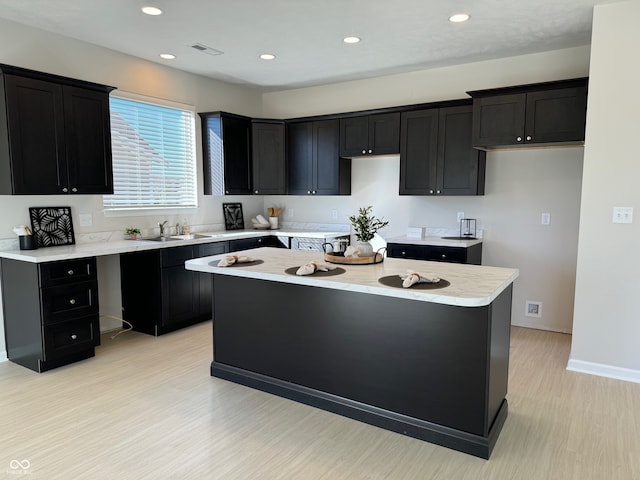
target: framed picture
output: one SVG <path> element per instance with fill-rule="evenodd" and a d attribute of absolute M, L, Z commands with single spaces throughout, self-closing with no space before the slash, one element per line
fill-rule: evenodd
<path fill-rule="evenodd" d="M 29 213 L 32 231 L 38 247 L 43 247 L 67 245 L 71 245 L 75 244 L 75 240 L 70 207 L 29 207 Z"/>
<path fill-rule="evenodd" d="M 242 203 L 223 203 L 223 211 L 225 223 L 225 230 L 235 230 L 244 229 L 244 224 L 242 207 Z"/>

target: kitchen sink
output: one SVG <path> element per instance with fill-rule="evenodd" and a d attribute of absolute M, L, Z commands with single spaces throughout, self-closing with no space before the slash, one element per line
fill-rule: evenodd
<path fill-rule="evenodd" d="M 142 240 L 159 242 L 163 242 L 174 241 L 179 240 L 179 238 L 169 237 L 163 237 L 159 236 L 157 237 L 143 238 Z"/>
<path fill-rule="evenodd" d="M 216 236 L 214 235 L 200 234 L 196 233 L 195 234 L 175 235 L 169 237 L 170 239 L 181 240 L 189 240 L 196 239 L 209 238 L 213 238 Z"/>

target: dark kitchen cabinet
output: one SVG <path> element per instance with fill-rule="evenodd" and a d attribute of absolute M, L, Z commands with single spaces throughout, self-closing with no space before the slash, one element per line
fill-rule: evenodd
<path fill-rule="evenodd" d="M 392 112 L 360 116 L 346 117 L 340 118 L 340 156 L 346 157 L 369 155 L 398 154 L 400 150 L 400 112 Z"/>
<path fill-rule="evenodd" d="M 94 356 L 96 346 L 100 344 L 98 290 L 95 257 L 38 264 L 3 258 L 1 264 L 2 291 L 4 307 L 5 334 L 8 359 L 37 372 L 42 372 Z"/>
<path fill-rule="evenodd" d="M 253 120 L 252 125 L 252 154 L 253 176 L 253 193 L 265 195 L 286 194 L 285 134 L 285 127 L 283 121 L 261 121 Z"/>
<path fill-rule="evenodd" d="M 349 195 L 351 191 L 351 160 L 339 157 L 339 119 L 299 122 L 292 122 L 287 125 L 288 181 L 288 193 L 295 195 Z"/>
<path fill-rule="evenodd" d="M 433 261 L 437 261 L 453 263 L 460 263 L 480 265 L 482 256 L 482 242 L 468 247 L 433 246 L 435 245 L 387 243 L 387 256 L 391 258 L 401 258 L 417 260 Z"/>
<path fill-rule="evenodd" d="M 240 239 L 229 240 L 229 252 L 232 252 L 262 247 L 274 247 L 281 248 L 286 247 L 279 241 L 277 236 L 264 236 L 260 237 L 256 237 Z"/>
<path fill-rule="evenodd" d="M 584 143 L 587 99 L 587 78 L 480 91 L 468 92 L 473 98 L 474 111 L 473 118 L 473 146 L 479 148 L 550 145 L 568 145 Z"/>
<path fill-rule="evenodd" d="M 198 113 L 201 118 L 202 131 L 204 177 L 204 195 L 233 195 L 252 194 L 251 135 L 251 118 L 223 112 Z"/>
<path fill-rule="evenodd" d="M 110 87 L 0 64 L 2 75 L 0 83 L 0 139 L 0 194 L 113 194 L 113 187 L 109 98 Z"/>
<path fill-rule="evenodd" d="M 400 182 L 400 195 L 484 195 L 484 185 L 486 161 L 486 154 L 471 147 L 472 109 L 471 104 L 415 111 L 403 112 L 401 119 Z"/>
<path fill-rule="evenodd" d="M 123 318 L 133 325 L 134 330 L 156 336 L 176 330 L 211 318 L 211 287 L 210 278 L 205 278 L 205 274 L 185 269 L 184 263 L 190 259 L 224 253 L 228 250 L 227 241 L 209 244 L 199 245 L 179 246 L 161 249 L 121 254 L 120 259 Z"/>

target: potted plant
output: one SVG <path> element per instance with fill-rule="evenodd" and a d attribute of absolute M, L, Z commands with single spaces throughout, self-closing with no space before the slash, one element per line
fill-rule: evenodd
<path fill-rule="evenodd" d="M 372 206 L 358 208 L 359 210 L 358 215 L 353 215 L 349 217 L 352 226 L 357 240 L 356 247 L 358 248 L 360 256 L 373 256 L 373 247 L 369 242 L 373 239 L 377 231 L 388 225 L 389 222 L 382 219 L 377 219 L 372 213 Z"/>
<path fill-rule="evenodd" d="M 128 227 L 125 229 L 125 233 L 129 236 L 130 239 L 135 240 L 139 237 L 137 236 L 142 234 L 139 228 L 135 227 Z"/>

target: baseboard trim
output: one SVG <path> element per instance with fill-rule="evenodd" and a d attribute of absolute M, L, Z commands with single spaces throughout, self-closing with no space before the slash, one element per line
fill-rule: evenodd
<path fill-rule="evenodd" d="M 0 351 L 0 362 L 3 362 L 8 361 L 7 352 L 5 351 Z"/>
<path fill-rule="evenodd" d="M 640 383 L 640 371 L 636 370 L 585 361 L 569 359 L 567 366 L 567 370 L 599 376 L 621 380 L 636 383 Z"/>

